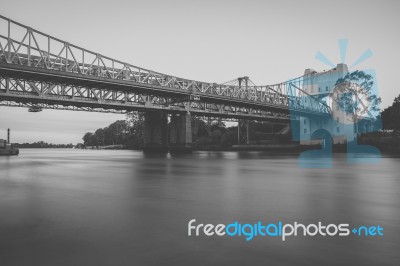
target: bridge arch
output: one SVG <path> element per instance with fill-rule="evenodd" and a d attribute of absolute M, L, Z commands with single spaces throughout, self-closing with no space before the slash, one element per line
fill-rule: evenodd
<path fill-rule="evenodd" d="M 322 141 L 321 145 L 322 144 L 323 149 L 332 149 L 333 141 L 333 137 L 331 133 L 328 130 L 320 128 L 321 129 L 318 129 L 311 134 L 311 140 L 320 140 Z"/>

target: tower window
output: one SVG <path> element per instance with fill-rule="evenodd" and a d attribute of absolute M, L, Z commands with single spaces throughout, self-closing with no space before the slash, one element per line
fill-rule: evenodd
<path fill-rule="evenodd" d="M 308 129 L 304 128 L 304 134 L 307 134 L 307 130 Z"/>
<path fill-rule="evenodd" d="M 340 129 L 341 128 L 337 127 L 337 133 L 340 133 Z"/>
<path fill-rule="evenodd" d="M 326 91 L 328 91 L 328 86 L 326 86 Z"/>
<path fill-rule="evenodd" d="M 304 119 L 304 125 L 308 124 L 307 123 L 306 119 Z"/>

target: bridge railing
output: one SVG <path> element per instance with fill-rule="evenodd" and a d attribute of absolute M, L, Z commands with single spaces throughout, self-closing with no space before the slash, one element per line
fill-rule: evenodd
<path fill-rule="evenodd" d="M 242 99 L 252 102 L 303 110 L 325 113 L 330 109 L 317 99 L 310 97 L 304 97 L 305 93 L 301 88 L 305 77 L 301 77 L 296 79 L 273 85 L 240 87 L 236 86 L 203 82 L 176 77 L 136 66 L 94 52 L 69 43 L 34 29 L 0 15 L 0 62 L 11 64 L 76 73 L 84 75 L 91 75 L 105 78 L 129 81 L 133 83 L 153 85 L 169 89 L 181 90 L 200 95 L 206 94 L 229 98 Z"/>

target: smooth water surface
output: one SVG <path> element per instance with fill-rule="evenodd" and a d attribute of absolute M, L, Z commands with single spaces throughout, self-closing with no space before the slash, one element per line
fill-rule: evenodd
<path fill-rule="evenodd" d="M 7 266 L 20 265 L 60 266 L 65 265 L 289 265 L 400 265 L 400 159 L 387 157 L 374 165 L 348 165 L 344 155 L 336 156 L 333 169 L 303 169 L 298 167 L 297 157 L 255 152 L 196 152 L 192 154 L 177 156 L 146 156 L 138 151 L 75 150 L 60 149 L 22 149 L 18 157 L 0 157 L 0 263 Z M 278 237 L 256 237 L 248 242 L 242 237 L 188 237 L 187 226 L 190 219 L 196 219 L 198 223 L 230 223 L 237 220 L 243 223 L 268 222 L 335 223 L 347 223 L 355 225 L 379 225 L 384 227 L 384 237 L 290 237 L 284 242 Z"/>

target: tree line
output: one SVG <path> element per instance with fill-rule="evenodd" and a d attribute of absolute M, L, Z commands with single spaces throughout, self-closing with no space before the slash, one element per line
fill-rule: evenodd
<path fill-rule="evenodd" d="M 82 147 L 100 147 L 116 145 L 122 145 L 130 149 L 143 149 L 143 144 L 144 128 L 143 123 L 144 119 L 142 114 L 136 112 L 128 114 L 125 120 L 119 120 L 104 128 L 100 128 L 93 132 L 87 132 L 83 137 L 83 142 Z M 222 147 L 229 147 L 238 143 L 237 125 L 228 125 L 220 120 L 215 120 L 204 118 L 192 117 L 192 133 L 193 147 L 196 148 L 216 149 Z M 259 141 L 271 135 L 270 131 L 274 131 L 273 125 L 269 123 L 251 122 L 249 126 L 253 129 L 250 132 L 252 141 Z M 283 128 L 281 126 L 275 126 L 275 130 Z"/>
<path fill-rule="evenodd" d="M 59 144 L 47 143 L 43 141 L 37 141 L 39 142 L 29 143 L 23 143 L 21 144 L 17 143 L 13 145 L 17 148 L 72 148 L 75 146 L 72 144 Z"/>
<path fill-rule="evenodd" d="M 117 145 L 122 145 L 126 146 L 130 148 L 134 148 L 138 149 L 142 148 L 143 142 L 143 117 L 139 113 L 127 114 L 126 120 L 118 120 L 106 127 L 97 129 L 95 132 L 87 132 L 83 137 L 83 146 L 85 147 L 89 146 L 94 147 Z"/>

